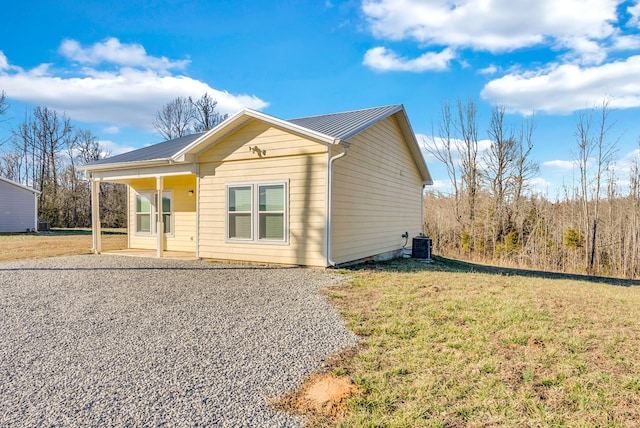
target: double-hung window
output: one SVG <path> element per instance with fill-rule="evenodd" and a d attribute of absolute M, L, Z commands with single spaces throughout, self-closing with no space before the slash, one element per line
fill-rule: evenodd
<path fill-rule="evenodd" d="M 164 234 L 172 234 L 173 229 L 172 224 L 172 217 L 173 219 L 172 210 L 172 196 L 170 192 L 163 192 L 162 199 L 162 208 L 163 224 Z"/>
<path fill-rule="evenodd" d="M 145 233 L 152 234 L 152 200 L 154 196 L 152 193 L 138 193 L 136 196 L 136 233 Z"/>
<path fill-rule="evenodd" d="M 230 186 L 228 189 L 228 239 L 237 239 L 252 240 L 252 195 L 253 191 L 252 186 Z"/>
<path fill-rule="evenodd" d="M 227 185 L 227 239 L 235 241 L 268 242 L 280 243 L 288 241 L 287 236 L 287 182 L 269 182 L 267 183 L 256 183 L 231 185 Z"/>
<path fill-rule="evenodd" d="M 135 229 L 137 234 L 143 234 L 156 235 L 156 221 L 158 212 L 157 208 L 157 196 L 156 192 L 141 192 L 136 194 L 135 207 L 136 211 L 135 222 Z M 162 193 L 162 212 L 164 227 L 164 234 L 172 235 L 173 227 L 172 223 L 173 215 L 172 193 L 168 191 Z"/>

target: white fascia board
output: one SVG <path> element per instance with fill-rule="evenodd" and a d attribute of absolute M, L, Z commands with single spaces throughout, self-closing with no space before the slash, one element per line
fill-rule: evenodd
<path fill-rule="evenodd" d="M 373 119 L 363 124 L 346 135 L 341 136 L 344 139 L 349 139 L 376 124 L 384 120 L 402 110 L 404 110 L 403 104 L 399 104 L 394 106 L 394 108 L 385 115 L 376 117 Z"/>
<path fill-rule="evenodd" d="M 108 164 L 89 165 L 81 166 L 77 168 L 80 171 L 91 172 L 108 171 L 112 171 L 124 169 L 139 168 L 163 165 L 171 164 L 173 161 L 172 159 L 164 158 L 162 159 L 146 160 L 142 161 L 120 162 Z"/>
<path fill-rule="evenodd" d="M 421 173 L 424 185 L 432 185 L 433 183 L 432 178 L 421 149 L 416 138 L 405 110 L 402 108 L 397 112 L 396 112 L 399 124 L 407 142 L 416 162 L 416 164 Z"/>
<path fill-rule="evenodd" d="M 197 164 L 190 164 L 184 163 L 182 164 L 166 164 L 154 167 L 132 168 L 115 170 L 95 171 L 92 172 L 92 178 L 97 180 L 108 181 L 114 180 L 123 181 L 142 178 L 154 178 L 160 176 L 164 177 L 186 175 L 192 175 L 197 173 Z"/>

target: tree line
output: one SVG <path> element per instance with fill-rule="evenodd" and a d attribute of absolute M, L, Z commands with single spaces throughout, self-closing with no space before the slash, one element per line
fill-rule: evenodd
<path fill-rule="evenodd" d="M 0 176 L 39 190 L 38 219 L 49 223 L 51 227 L 91 227 L 90 193 L 90 184 L 78 170 L 79 166 L 110 156 L 110 152 L 100 143 L 98 138 L 92 131 L 74 126 L 70 117 L 46 106 L 37 106 L 25 113 L 24 119 L 4 138 L 0 139 Z M 166 139 L 177 138 L 191 133 L 209 130 L 227 117 L 217 112 L 217 102 L 206 93 L 198 99 L 178 97 L 159 109 L 152 122 L 157 134 Z M 114 183 L 100 183 L 100 214 L 103 227 L 126 228 L 126 185 Z M 0 91 L 0 123 L 6 122 L 10 106 L 5 91 Z"/>
<path fill-rule="evenodd" d="M 640 238 L 640 153 L 632 162 L 627 176 L 619 177 L 615 167 L 618 140 L 614 132 L 615 124 L 611 116 L 611 100 L 605 98 L 600 105 L 576 114 L 575 140 L 572 152 L 577 175 L 572 182 L 563 184 L 561 196 L 553 201 L 529 188 L 531 180 L 538 175 L 539 165 L 531 157 L 533 146 L 534 116 L 525 117 L 519 124 L 506 123 L 505 107 L 494 107 L 485 128 L 490 146 L 483 150 L 479 147 L 480 126 L 475 101 L 459 101 L 453 106 L 445 102 L 441 107 L 439 120 L 425 143 L 426 150 L 445 166 L 453 190 L 449 193 L 428 190 L 425 196 L 425 232 L 434 239 L 435 250 L 442 254 L 492 263 L 536 269 L 637 278 L 640 274 L 639 248 Z"/>

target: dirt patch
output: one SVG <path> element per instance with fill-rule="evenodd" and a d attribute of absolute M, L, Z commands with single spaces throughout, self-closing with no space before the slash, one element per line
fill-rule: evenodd
<path fill-rule="evenodd" d="M 339 417 L 344 416 L 347 412 L 346 403 L 349 397 L 355 394 L 358 389 L 347 376 L 338 376 L 328 373 L 322 373 L 310 376 L 299 390 L 280 399 L 275 403 L 277 406 L 289 412 L 293 413 L 318 416 L 333 417 Z"/>

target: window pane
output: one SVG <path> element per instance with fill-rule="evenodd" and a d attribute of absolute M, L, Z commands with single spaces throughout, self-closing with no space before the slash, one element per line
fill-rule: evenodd
<path fill-rule="evenodd" d="M 278 213 L 260 213 L 260 239 L 284 240 L 284 214 Z"/>
<path fill-rule="evenodd" d="M 251 239 L 251 213 L 243 214 L 229 213 L 229 238 L 247 239 Z"/>
<path fill-rule="evenodd" d="M 143 232 L 150 233 L 151 229 L 150 214 L 137 214 L 136 217 L 136 228 L 137 232 Z"/>
<path fill-rule="evenodd" d="M 171 228 L 171 214 L 167 214 L 163 213 L 163 226 L 164 232 L 165 234 L 169 234 L 172 233 Z"/>
<path fill-rule="evenodd" d="M 150 199 L 148 195 L 136 195 L 136 212 L 150 213 L 151 211 L 151 203 Z"/>
<path fill-rule="evenodd" d="M 263 186 L 259 186 L 259 195 L 260 211 L 284 211 L 284 185 L 265 185 Z"/>
<path fill-rule="evenodd" d="M 242 212 L 251 211 L 251 187 L 234 187 L 229 189 L 229 212 Z"/>
<path fill-rule="evenodd" d="M 162 208 L 163 212 L 171 212 L 171 198 L 170 194 L 163 194 L 162 203 Z"/>

